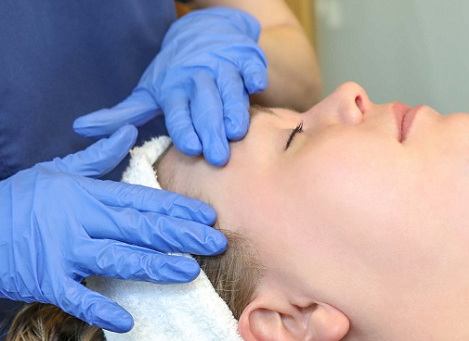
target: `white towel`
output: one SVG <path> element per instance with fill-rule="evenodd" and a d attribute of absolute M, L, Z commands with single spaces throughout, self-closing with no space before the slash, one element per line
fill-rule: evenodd
<path fill-rule="evenodd" d="M 87 285 L 91 288 L 116 301 L 133 315 L 135 323 L 133 329 L 128 333 L 121 334 L 104 331 L 108 341 L 152 341 L 242 341 L 237 331 L 237 322 L 226 304 L 216 292 L 205 274 L 202 270 L 200 274 L 192 283 L 164 285 L 142 282 L 95 277 L 87 278 Z M 123 176 L 123 181 L 161 189 L 152 166 L 160 154 L 165 151 L 170 143 L 170 138 L 163 136 L 147 142 L 141 147 L 137 147 L 132 150 L 130 164 Z"/>

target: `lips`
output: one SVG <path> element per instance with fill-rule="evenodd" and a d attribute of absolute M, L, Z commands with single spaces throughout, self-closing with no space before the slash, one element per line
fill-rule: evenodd
<path fill-rule="evenodd" d="M 395 115 L 398 131 L 398 139 L 401 143 L 406 140 L 407 134 L 414 119 L 417 111 L 419 107 L 412 108 L 403 103 L 399 102 L 395 102 L 392 106 L 393 107 L 393 111 Z"/>
<path fill-rule="evenodd" d="M 412 124 L 417 113 L 422 106 L 416 106 L 418 107 L 411 108 L 405 113 L 401 126 L 401 142 L 405 141 Z"/>

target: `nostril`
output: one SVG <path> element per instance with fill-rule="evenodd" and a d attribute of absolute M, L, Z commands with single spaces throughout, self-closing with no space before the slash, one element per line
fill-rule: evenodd
<path fill-rule="evenodd" d="M 363 115 L 365 112 L 365 110 L 363 100 L 361 96 L 360 95 L 356 96 L 355 101 L 355 102 L 357 106 Z"/>

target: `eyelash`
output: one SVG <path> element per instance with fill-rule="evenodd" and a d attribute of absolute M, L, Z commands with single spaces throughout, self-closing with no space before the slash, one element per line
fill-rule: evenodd
<path fill-rule="evenodd" d="M 286 150 L 288 149 L 296 134 L 299 133 L 303 132 L 303 121 L 301 121 L 293 130 L 288 139 L 286 144 L 285 149 Z"/>

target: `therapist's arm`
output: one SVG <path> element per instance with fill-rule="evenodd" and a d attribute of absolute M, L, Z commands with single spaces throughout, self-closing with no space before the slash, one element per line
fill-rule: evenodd
<path fill-rule="evenodd" d="M 306 110 L 319 101 L 322 88 L 321 77 L 314 49 L 298 21 L 283 0 L 194 0 L 189 3 L 192 9 L 196 9 L 214 6 L 223 6 L 239 8 L 248 12 L 258 19 L 262 28 L 259 44 L 263 49 L 268 61 L 269 88 L 265 91 L 251 96 L 251 101 L 258 104 L 272 106 L 285 106 L 300 110 Z"/>

